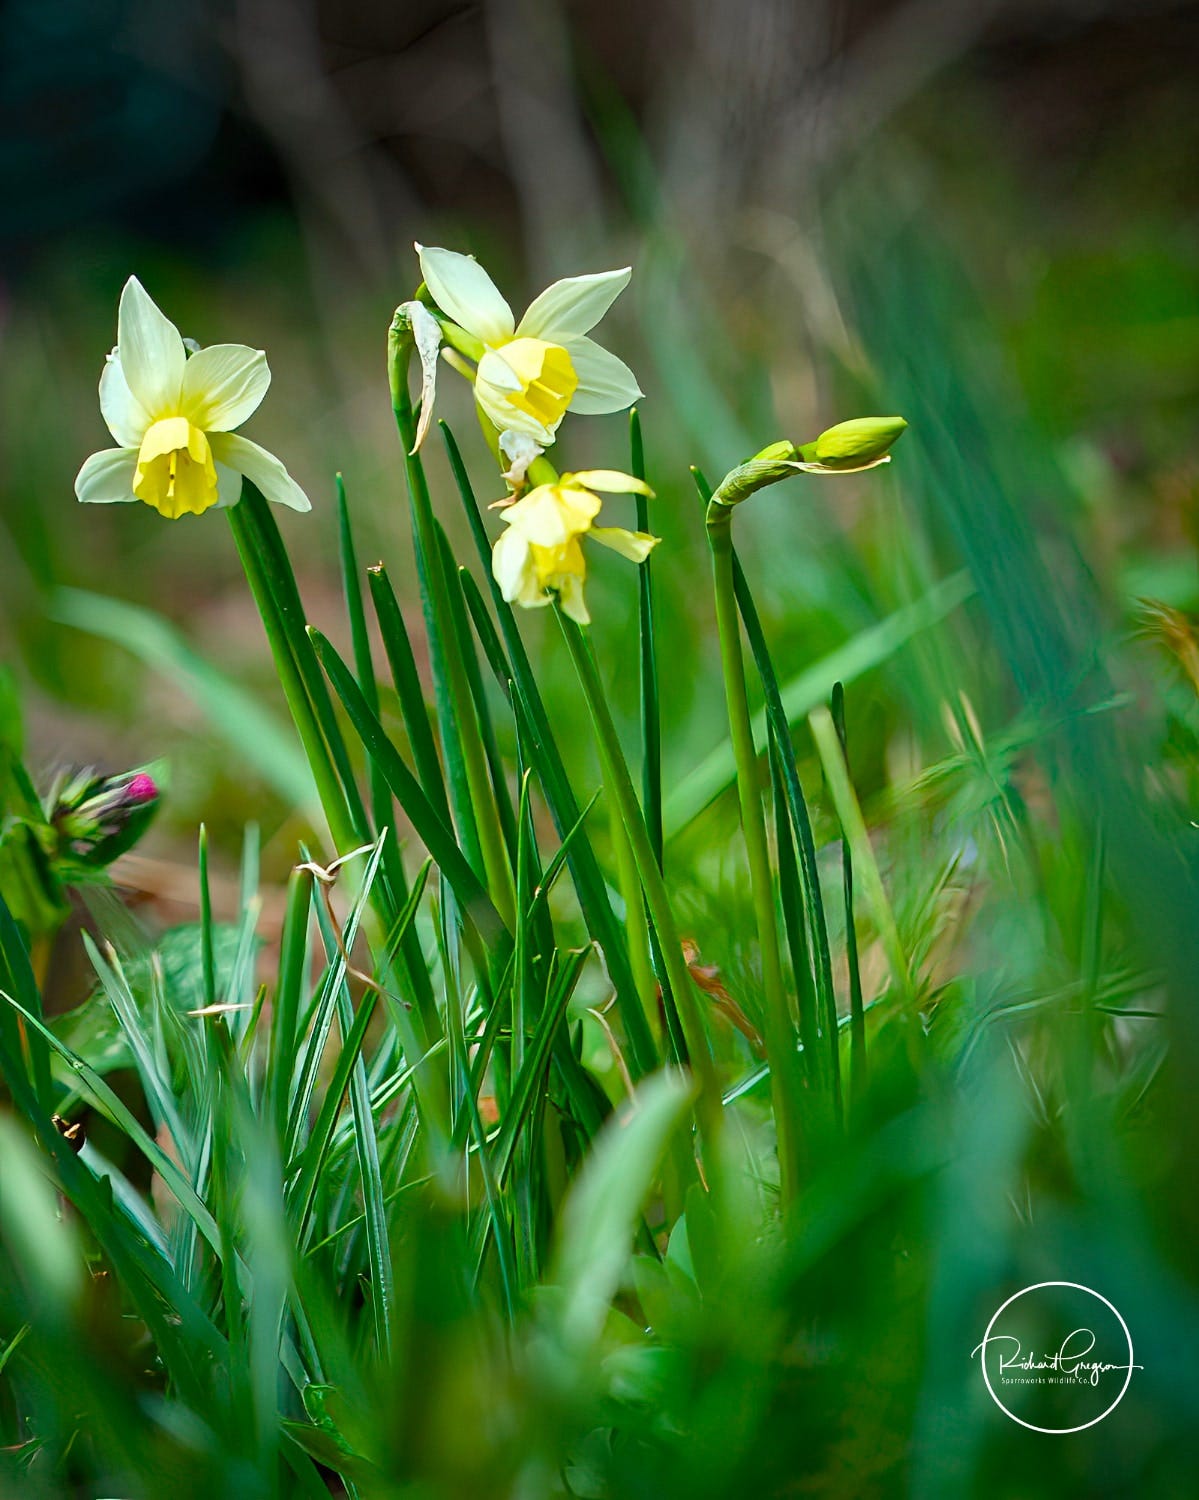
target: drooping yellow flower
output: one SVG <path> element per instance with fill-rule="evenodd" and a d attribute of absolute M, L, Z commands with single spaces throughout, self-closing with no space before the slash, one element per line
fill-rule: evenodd
<path fill-rule="evenodd" d="M 75 481 L 76 498 L 85 503 L 145 502 L 170 519 L 238 503 L 244 475 L 269 499 L 299 511 L 310 510 L 310 501 L 275 456 L 232 430 L 245 422 L 261 403 L 271 379 L 264 352 L 239 345 L 216 345 L 190 353 L 179 333 L 133 276 L 122 290 L 118 315 L 118 343 L 107 358 L 99 386 L 101 413 L 119 447 L 94 453 L 83 465 Z"/>
<path fill-rule="evenodd" d="M 631 406 L 642 394 L 632 371 L 622 361 L 587 336 L 631 279 L 631 268 L 561 279 L 539 294 L 517 325 L 511 308 L 484 269 L 472 257 L 442 248 L 417 246 L 423 278 L 441 312 L 484 345 L 475 378 L 475 399 L 499 433 L 523 434 L 544 447 L 549 446 L 567 410 L 582 414 L 609 414 Z M 429 405 L 432 393 L 426 382 L 425 402 Z"/>
<path fill-rule="evenodd" d="M 596 527 L 593 523 L 603 504 L 596 492 L 653 494 L 643 481 L 617 471 L 595 470 L 563 475 L 556 483 L 539 486 L 501 512 L 506 528 L 493 547 L 493 573 L 506 600 L 530 608 L 545 607 L 555 594 L 564 612 L 582 625 L 590 622 L 582 591 L 586 576 L 586 562 L 581 541 L 586 536 L 640 565 L 660 540 L 650 534 L 617 528 Z"/>

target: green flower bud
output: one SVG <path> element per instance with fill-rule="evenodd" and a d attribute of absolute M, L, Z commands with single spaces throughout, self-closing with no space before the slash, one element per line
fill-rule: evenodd
<path fill-rule="evenodd" d="M 904 418 L 897 416 L 856 418 L 837 424 L 823 432 L 813 443 L 805 444 L 800 451 L 804 460 L 832 470 L 848 470 L 864 468 L 880 462 L 908 425 Z"/>

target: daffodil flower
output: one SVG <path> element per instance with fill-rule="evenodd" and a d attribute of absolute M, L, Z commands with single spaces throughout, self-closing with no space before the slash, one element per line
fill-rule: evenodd
<path fill-rule="evenodd" d="M 583 595 L 587 567 L 580 539 L 588 537 L 640 565 L 660 540 L 646 533 L 593 525 L 603 503 L 596 492 L 653 494 L 643 481 L 617 471 L 595 470 L 563 475 L 556 483 L 539 486 L 501 512 L 506 528 L 493 547 L 492 569 L 505 600 L 528 608 L 545 607 L 555 594 L 564 612 L 582 625 L 590 622 Z"/>
<path fill-rule="evenodd" d="M 167 319 L 134 276 L 122 290 L 118 316 L 118 342 L 107 359 L 99 384 L 101 414 L 119 446 L 93 454 L 83 465 L 75 481 L 76 498 L 85 503 L 145 502 L 170 519 L 239 502 L 243 476 L 255 484 L 267 499 L 306 512 L 311 503 L 276 457 L 234 431 L 259 407 L 271 380 L 264 352 L 239 345 L 216 345 L 191 353 L 175 326 Z"/>
<path fill-rule="evenodd" d="M 558 280 L 540 294 L 517 323 L 511 308 L 484 269 L 472 257 L 444 249 L 417 245 L 424 282 L 441 312 L 483 345 L 474 382 L 478 405 L 500 433 L 522 434 L 548 448 L 567 410 L 582 414 L 609 414 L 631 406 L 642 394 L 630 368 L 587 336 L 631 279 L 630 268 Z M 432 394 L 426 380 L 425 403 Z"/>

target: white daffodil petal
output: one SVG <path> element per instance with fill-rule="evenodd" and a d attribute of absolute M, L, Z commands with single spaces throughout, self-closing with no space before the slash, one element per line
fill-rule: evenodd
<path fill-rule="evenodd" d="M 500 431 L 518 433 L 534 440 L 544 449 L 552 444 L 557 422 L 553 431 L 529 414 L 519 410 L 507 400 L 507 395 L 521 390 L 520 379 L 499 354 L 488 350 L 479 362 L 475 382 L 475 394 L 477 402 L 490 422 Z"/>
<path fill-rule="evenodd" d="M 631 278 L 631 267 L 559 280 L 543 291 L 530 305 L 517 327 L 517 336 L 534 336 L 560 343 L 567 337 L 584 335 L 600 321 Z"/>
<path fill-rule="evenodd" d="M 631 532 L 621 528 L 600 528 L 592 527 L 588 534 L 589 538 L 615 551 L 629 560 L 638 564 L 644 562 L 660 539 L 647 533 Z"/>
<path fill-rule="evenodd" d="M 585 604 L 583 589 L 583 578 L 577 574 L 569 573 L 560 578 L 558 588 L 558 601 L 563 613 L 580 625 L 587 625 L 591 623 L 591 618 Z"/>
<path fill-rule="evenodd" d="M 506 393 L 517 393 L 523 388 L 520 377 L 508 362 L 496 351 L 488 350 L 483 355 L 478 365 L 476 375 L 476 385 L 480 380 L 500 396 Z"/>
<path fill-rule="evenodd" d="M 532 561 L 529 543 L 519 531 L 506 530 L 495 542 L 492 555 L 492 572 L 506 601 L 512 603 L 518 599 L 532 569 Z"/>
<path fill-rule="evenodd" d="M 217 477 L 218 493 L 216 508 L 231 508 L 240 502 L 244 480 L 242 474 L 236 470 L 214 460 L 214 464 Z"/>
<path fill-rule="evenodd" d="M 571 411 L 581 414 L 603 414 L 624 410 L 643 396 L 633 373 L 623 361 L 587 337 L 562 340 L 574 367 L 579 383 L 570 403 Z"/>
<path fill-rule="evenodd" d="M 99 383 L 99 396 L 101 411 L 105 422 L 114 439 L 122 447 L 138 447 L 151 421 L 149 414 L 130 389 L 120 362 L 118 351 L 115 347 L 107 358 Z"/>
<path fill-rule="evenodd" d="M 619 471 L 607 470 L 592 470 L 577 472 L 569 476 L 570 481 L 587 489 L 597 490 L 606 493 L 633 493 L 652 497 L 654 493 L 645 481 Z M 564 482 L 568 476 L 563 476 Z"/>
<path fill-rule="evenodd" d="M 515 411 L 501 396 L 497 397 L 493 390 L 476 382 L 475 392 L 477 403 L 490 423 L 498 429 L 516 432 L 528 437 L 544 449 L 550 446 L 554 439 L 554 433 L 528 415 Z"/>
<path fill-rule="evenodd" d="M 271 377 L 264 352 L 240 345 L 227 344 L 205 347 L 187 360 L 182 379 L 181 413 L 203 430 L 211 432 L 230 431 L 244 423 L 259 406 L 269 386 Z"/>
<path fill-rule="evenodd" d="M 122 291 L 118 315 L 118 348 L 121 367 L 131 392 L 153 421 L 177 413 L 187 355 L 179 332 L 148 295 L 136 277 L 130 277 Z"/>
<path fill-rule="evenodd" d="M 132 489 L 138 458 L 137 448 L 121 448 L 100 451 L 90 456 L 82 466 L 75 480 L 75 494 L 81 503 L 124 503 L 138 500 Z"/>
<path fill-rule="evenodd" d="M 487 343 L 499 343 L 513 335 L 514 319 L 511 309 L 487 273 L 473 257 L 436 247 L 424 247 L 416 244 L 423 278 L 438 306 L 451 319 L 467 331 Z"/>
<path fill-rule="evenodd" d="M 503 356 L 489 349 L 479 362 L 479 368 L 474 374 L 474 382 L 477 391 L 481 380 L 484 388 L 495 393 L 495 399 L 500 399 L 509 392 L 517 392 L 521 387 L 521 378 Z"/>
<path fill-rule="evenodd" d="M 262 493 L 267 500 L 284 505 L 296 511 L 309 511 L 312 504 L 297 483 L 293 480 L 280 460 L 259 445 L 238 434 L 228 433 L 212 433 L 210 443 L 214 459 L 248 478 Z"/>

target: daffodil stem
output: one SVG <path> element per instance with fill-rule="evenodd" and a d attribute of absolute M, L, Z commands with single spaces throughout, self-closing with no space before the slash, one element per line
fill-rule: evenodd
<path fill-rule="evenodd" d="M 718 1150 L 722 1107 L 717 1076 L 695 1002 L 691 981 L 661 869 L 658 864 L 644 818 L 592 655 L 581 628 L 565 615 L 555 601 L 553 606 L 592 718 L 606 786 L 610 789 L 625 827 L 651 919 L 658 934 L 667 976 L 677 1005 L 692 1064 L 699 1081 L 701 1125 L 714 1148 Z"/>
<path fill-rule="evenodd" d="M 267 636 L 281 686 L 308 761 L 337 853 L 348 853 L 358 842 L 349 814 L 343 790 L 307 693 L 255 543 L 248 514 L 240 503 L 227 511 L 238 553 Z"/>
<path fill-rule="evenodd" d="M 614 807 L 612 811 L 612 834 L 619 888 L 625 907 L 625 918 L 630 964 L 642 1003 L 651 1014 L 658 984 L 652 966 L 643 895 L 630 843 L 619 810 Z"/>
<path fill-rule="evenodd" d="M 737 776 L 741 820 L 760 945 L 765 1006 L 764 1027 L 771 1066 L 772 1095 L 776 1120 L 783 1205 L 793 1203 L 799 1187 L 801 1128 L 795 1084 L 797 1051 L 784 981 L 774 905 L 772 876 L 748 699 L 734 583 L 731 508 L 714 502 L 708 509 L 707 531 L 712 559 L 715 600 L 722 669 Z"/>
<path fill-rule="evenodd" d="M 393 348 L 389 362 L 394 413 L 405 456 L 405 465 L 417 542 L 428 580 L 426 597 L 432 625 L 430 647 L 448 686 L 456 724 L 442 727 L 444 732 L 457 732 L 486 881 L 493 902 L 510 931 L 515 927 L 515 892 L 496 801 L 491 787 L 482 739 L 465 665 L 457 648 L 456 626 L 450 610 L 449 587 L 424 471 L 419 456 L 412 453 L 417 428 L 407 382 L 408 355 L 402 348 Z"/>
<path fill-rule="evenodd" d="M 640 701 L 643 753 L 642 775 L 643 801 L 647 825 L 658 862 L 662 863 L 664 842 L 661 791 L 661 732 L 652 574 L 652 557 L 647 557 L 638 570 L 639 595 Z M 639 413 L 635 407 L 630 414 L 631 473 L 643 482 L 647 478 Z M 648 497 L 642 493 L 635 496 L 637 531 L 648 532 L 650 528 Z"/>

